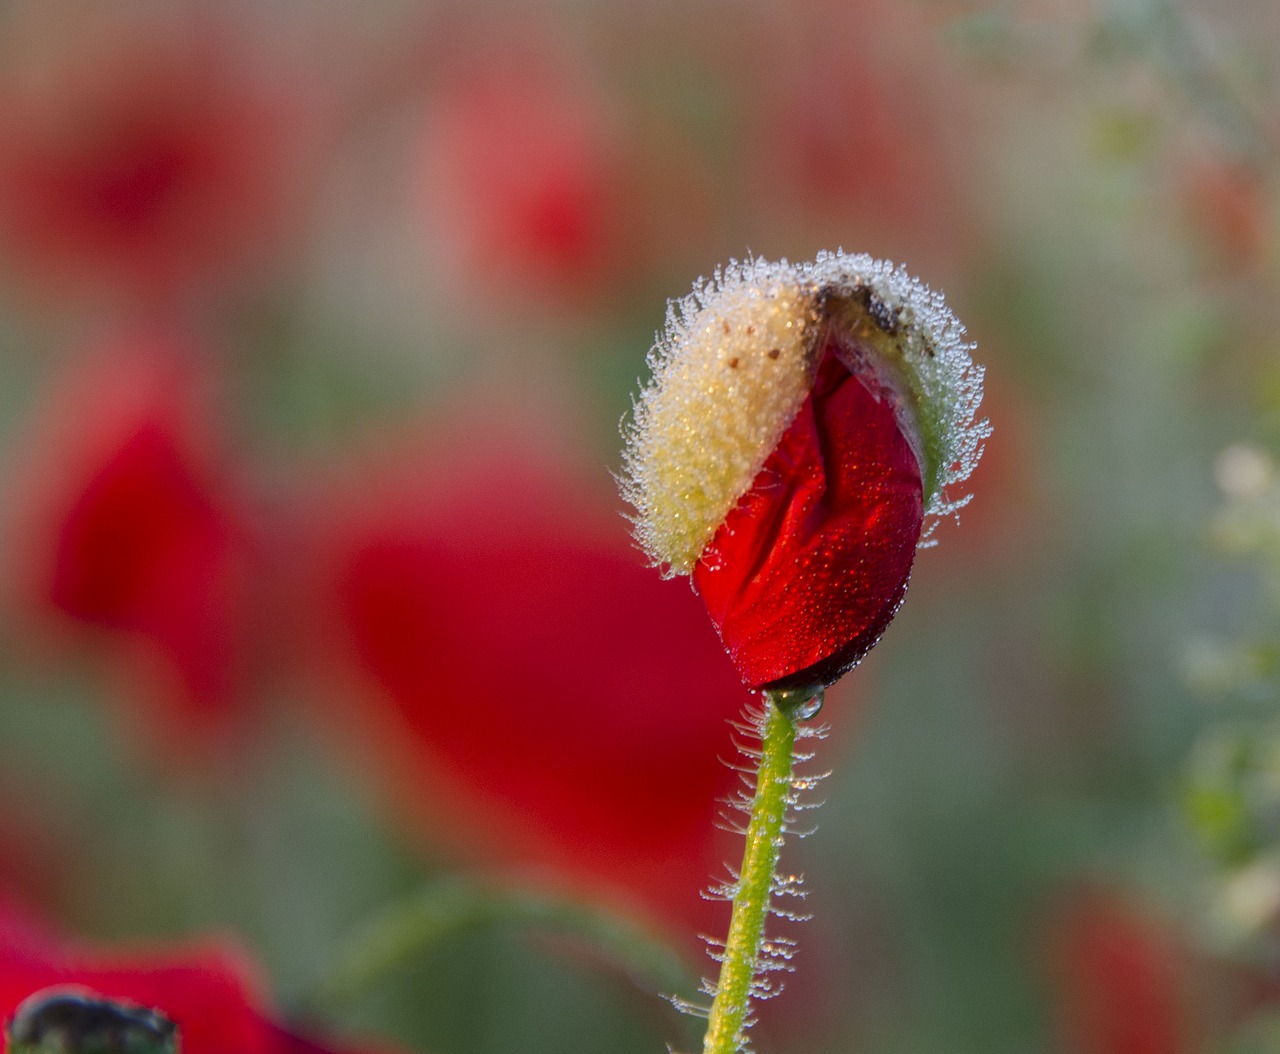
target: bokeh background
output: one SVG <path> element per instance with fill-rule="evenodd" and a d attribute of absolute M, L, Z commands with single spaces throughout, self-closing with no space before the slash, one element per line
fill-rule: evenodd
<path fill-rule="evenodd" d="M 715 823 L 715 799 L 733 787 L 728 720 L 748 701 L 687 583 L 659 581 L 631 545 L 610 472 L 620 464 L 619 429 L 667 300 L 732 256 L 804 258 L 829 247 L 890 257 L 944 292 L 978 344 L 995 433 L 971 485 L 976 499 L 919 559 L 907 603 L 874 655 L 828 695 L 817 833 L 787 845 L 784 866 L 806 876 L 810 913 L 785 993 L 763 1007 L 755 1045 L 764 1052 L 1151 1054 L 1280 1050 L 1280 255 L 1280 8 L 1266 0 L 987 4 L 940 0 L 769 0 L 582 3 L 8 0 L 0 20 L 0 903 L 103 950 L 221 933 L 257 962 L 281 1018 L 426 1054 L 692 1050 L 699 1029 L 665 1003 L 645 958 L 502 905 L 531 894 L 594 922 L 624 918 L 699 974 L 710 972 L 698 935 L 723 933 L 728 909 L 697 894 L 741 850 Z M 435 889 L 488 891 L 493 909 L 404 950 L 364 983 L 339 983 L 365 925 Z"/>

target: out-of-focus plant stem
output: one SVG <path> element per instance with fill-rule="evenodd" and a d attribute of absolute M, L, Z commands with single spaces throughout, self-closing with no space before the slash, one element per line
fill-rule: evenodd
<path fill-rule="evenodd" d="M 345 942 L 323 978 L 306 997 L 304 1012 L 323 1013 L 353 1001 L 400 965 L 445 938 L 468 929 L 498 925 L 529 928 L 571 938 L 605 958 L 640 985 L 656 992 L 687 988 L 691 976 L 683 960 L 655 931 L 581 899 L 529 889 L 514 888 L 481 879 L 452 878 L 435 883 L 383 909 L 360 927 Z"/>

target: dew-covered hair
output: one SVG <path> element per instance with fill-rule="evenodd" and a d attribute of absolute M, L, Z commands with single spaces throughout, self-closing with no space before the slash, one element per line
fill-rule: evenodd
<path fill-rule="evenodd" d="M 666 322 L 647 358 L 653 378 L 636 401 L 624 434 L 627 441 L 620 489 L 634 509 L 635 536 L 648 557 L 668 575 L 689 573 L 728 514 L 747 491 L 801 407 L 812 385 L 823 334 L 832 326 L 856 328 L 859 348 L 892 378 L 910 412 L 909 436 L 921 460 L 926 518 L 922 539 L 928 539 L 939 518 L 957 511 L 969 499 L 949 492 L 968 477 L 979 459 L 991 426 L 975 416 L 982 397 L 982 368 L 974 364 L 965 331 L 941 297 L 893 263 L 840 252 L 822 252 L 810 263 L 735 261 L 696 283 L 690 294 L 669 304 Z"/>

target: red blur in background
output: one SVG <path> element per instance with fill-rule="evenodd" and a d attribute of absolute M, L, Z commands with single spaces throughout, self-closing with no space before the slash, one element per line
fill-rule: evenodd
<path fill-rule="evenodd" d="M 10 907 L 0 903 L 0 1020 L 8 1021 L 22 1001 L 49 988 L 69 986 L 84 989 L 98 997 L 158 1010 L 178 1025 L 182 1054 L 338 1054 L 337 1050 L 290 1033 L 269 1012 L 259 971 L 233 943 L 220 939 L 173 945 L 138 945 L 118 947 L 81 946 L 55 937 Z M 345 1054 L 356 1054 L 355 1048 L 344 1047 Z"/>
<path fill-rule="evenodd" d="M 319 646 L 324 681 L 341 687 L 335 701 L 348 751 L 354 741 L 395 795 L 399 811 L 421 829 L 443 832 L 475 854 L 655 909 L 668 920 L 704 919 L 710 910 L 697 893 L 729 853 L 714 824 L 717 803 L 737 785 L 737 776 L 720 759 L 734 756 L 726 723 L 749 701 L 696 598 L 684 583 L 662 582 L 633 549 L 607 479 L 585 484 L 571 471 L 514 440 L 505 445 L 490 435 L 471 443 L 465 431 L 451 441 L 402 447 L 393 459 L 365 465 L 313 503 L 325 512 L 318 534 L 319 600 L 310 607 L 328 615 Z"/>
<path fill-rule="evenodd" d="M 446 282 L 458 285 L 468 299 L 488 300 L 495 292 L 515 297 L 521 305 L 582 307 L 593 298 L 616 294 L 624 281 L 635 274 L 640 248 L 634 235 L 637 187 L 630 169 L 631 158 L 604 89 L 570 50 L 560 45 L 548 30 L 530 27 L 531 39 L 514 37 L 509 28 L 464 45 L 444 48 L 431 77 L 436 87 L 426 105 L 421 143 L 421 196 L 430 238 Z"/>
<path fill-rule="evenodd" d="M 761 228 L 793 253 L 839 246 L 914 262 L 918 273 L 932 283 L 970 266 L 986 237 L 966 189 L 973 178 L 974 143 L 984 134 L 985 118 L 965 97 L 947 89 L 955 55 L 940 45 L 926 11 L 884 0 L 859 0 L 855 19 L 841 0 L 810 0 L 799 5 L 764 5 L 742 18 L 732 67 L 742 79 L 739 92 L 745 129 L 736 176 L 750 196 L 750 231 Z"/>
<path fill-rule="evenodd" d="M 1207 1005 L 1208 995 L 1189 951 L 1171 928 L 1158 920 L 1140 903 L 1114 892 L 1090 888 L 1065 899 L 1055 910 L 1049 944 L 1050 967 L 1063 1049 L 1074 1054 L 1190 1054 L 1201 1049 L 1198 1014 Z"/>
<path fill-rule="evenodd" d="M 122 331 L 92 343 L 67 368 L 35 413 L 13 469 L 8 497 L 17 537 L 8 572 L 21 610 L 49 632 L 48 643 L 60 654 L 96 639 L 100 654 L 123 681 L 118 697 L 134 711 L 133 733 L 186 759 L 229 737 L 241 718 L 248 692 L 252 627 L 262 584 L 260 542 L 250 524 L 250 502 L 219 425 L 219 398 L 202 343 L 187 334 L 163 330 Z"/>
<path fill-rule="evenodd" d="M 1200 706 L 1186 680 L 1187 633 L 1245 625 L 1272 566 L 1219 568 L 1208 535 L 1218 445 L 1276 438 L 1274 85 L 1264 76 L 1280 22 L 1253 29 L 1240 5 L 1069 5 L 1047 13 L 836 0 L 740 5 L 298 5 L 245 0 L 11 0 L 0 12 L 0 430 L 5 470 L 0 641 L 0 890 L 101 934 L 230 920 L 272 967 L 277 992 L 299 992 L 348 924 L 454 867 L 476 865 L 649 916 L 680 940 L 724 932 L 729 908 L 698 895 L 742 851 L 741 837 L 715 827 L 720 799 L 740 788 L 729 721 L 751 700 L 695 594 L 641 565 L 606 472 L 618 462 L 618 421 L 667 298 L 730 257 L 802 258 L 836 245 L 898 260 L 953 302 L 978 342 L 995 436 L 971 484 L 976 500 L 920 559 L 902 630 L 825 710 L 834 722 L 865 711 L 859 750 L 829 739 L 816 760 L 836 771 L 814 840 L 788 841 L 783 863 L 818 879 L 790 992 L 762 1011 L 761 1048 L 1005 1050 L 1043 1047 L 1008 924 L 1043 896 L 1039 875 L 1111 859 L 1113 831 L 1168 830 L 1191 732 L 1234 717 Z M 1047 985 L 1056 1048 L 1077 1054 L 1187 1054 L 1277 1005 L 1266 971 L 1205 979 L 1193 947 L 1203 915 L 1178 930 L 1130 894 L 1090 891 L 1055 915 Z M 443 959 L 402 965 L 457 987 L 387 983 L 362 1007 L 317 1009 L 338 1020 L 370 1011 L 419 1050 L 496 1049 L 587 1049 L 605 1027 L 650 1050 L 643 1024 L 556 980 L 540 946 L 467 936 Z M 81 981 L 191 1020 L 186 1054 L 318 1054 L 281 1024 L 242 956 L 219 945 L 89 948 L 21 928 L 0 910 L 0 1018 L 34 985 Z M 485 384 L 520 386 L 520 405 L 581 409 L 571 458 L 479 390 Z M 1195 880 L 1206 861 L 1180 846 L 1142 844 L 1135 865 Z M 296 733 L 311 721 L 331 750 L 316 757 Z M 395 432 L 394 418 L 428 422 L 427 436 Z M 1195 916 L 1202 891 L 1172 881 Z"/>
<path fill-rule="evenodd" d="M 52 4 L 12 18 L 0 81 L 0 242 L 6 267 L 31 291 L 48 299 L 67 295 L 168 303 L 198 298 L 247 272 L 257 274 L 277 250 L 288 227 L 321 126 L 317 95 L 278 49 L 267 66 L 261 40 L 250 45 L 251 26 L 174 9 L 163 19 L 105 10 L 83 13 Z"/>

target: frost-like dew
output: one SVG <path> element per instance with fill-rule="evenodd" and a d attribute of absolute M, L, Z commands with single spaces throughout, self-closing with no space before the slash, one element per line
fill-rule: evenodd
<path fill-rule="evenodd" d="M 717 829 L 738 836 L 745 837 L 748 830 L 748 825 L 742 822 L 736 821 L 729 817 L 723 810 L 717 812 L 716 819 L 712 822 Z"/>
<path fill-rule="evenodd" d="M 732 901 L 737 895 L 740 889 L 740 882 L 736 876 L 726 880 L 715 880 L 701 892 L 702 899 L 713 900 Z"/>
<path fill-rule="evenodd" d="M 773 879 L 771 887 L 772 897 L 789 896 L 803 899 L 808 896 L 808 891 L 803 888 L 803 876 L 794 874 L 788 875 L 776 874 Z"/>
<path fill-rule="evenodd" d="M 948 307 L 943 296 L 909 274 L 905 268 L 862 254 L 838 252 L 821 251 L 813 262 L 801 268 L 814 286 L 841 291 L 867 289 L 878 299 L 880 307 L 895 315 L 897 335 L 893 349 L 905 367 L 903 378 L 915 408 L 921 446 L 926 519 L 920 546 L 936 544 L 930 538 L 941 518 L 957 513 L 972 497 L 948 492 L 969 478 L 992 431 L 988 420 L 976 418 L 982 399 L 984 368 L 973 363 L 974 344 L 966 339 L 966 330 Z"/>
<path fill-rule="evenodd" d="M 794 778 L 792 784 L 793 788 L 798 792 L 803 792 L 813 789 L 830 776 L 832 772 L 828 771 L 801 778 Z"/>
<path fill-rule="evenodd" d="M 973 345 L 941 295 L 890 262 L 841 251 L 819 253 L 813 262 L 732 261 L 668 308 L 666 324 L 648 356 L 652 379 L 633 405 L 631 420 L 623 429 L 627 444 L 619 487 L 634 510 L 635 537 L 643 550 L 668 575 L 689 574 L 699 559 L 720 559 L 708 546 L 729 513 L 757 479 L 768 458 L 800 408 L 812 384 L 821 337 L 828 327 L 851 319 L 866 336 L 865 347 L 855 342 L 846 352 L 856 356 L 868 351 L 904 399 L 910 420 L 903 421 L 921 462 L 925 518 L 920 544 L 928 547 L 939 519 L 955 514 L 969 499 L 950 491 L 969 477 L 981 454 L 991 426 L 976 416 L 982 397 L 983 370 L 972 361 Z"/>
<path fill-rule="evenodd" d="M 774 904 L 770 904 L 770 913 L 775 917 L 792 922 L 804 922 L 811 921 L 813 917 L 813 913 L 803 912 L 797 912 L 782 908 Z"/>
<path fill-rule="evenodd" d="M 781 981 L 766 977 L 760 977 L 753 981 L 750 990 L 752 998 L 761 1001 L 771 999 L 781 994 L 785 987 Z"/>
<path fill-rule="evenodd" d="M 710 1004 L 699 1003 L 676 995 L 668 995 L 663 998 L 679 1012 L 686 1015 L 705 1019 L 709 1017 L 711 1008 Z"/>
<path fill-rule="evenodd" d="M 733 811 L 749 814 L 752 802 L 741 790 L 736 790 L 724 797 L 716 799 L 717 804 Z"/>

